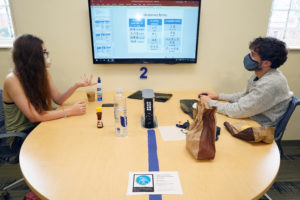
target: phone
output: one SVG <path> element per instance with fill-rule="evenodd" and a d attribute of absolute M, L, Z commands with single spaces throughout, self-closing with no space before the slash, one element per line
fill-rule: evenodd
<path fill-rule="evenodd" d="M 102 107 L 114 107 L 114 104 L 112 103 L 105 103 L 107 104 L 102 104 Z"/>

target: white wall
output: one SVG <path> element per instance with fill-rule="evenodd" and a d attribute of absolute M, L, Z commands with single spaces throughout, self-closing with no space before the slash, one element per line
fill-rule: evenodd
<path fill-rule="evenodd" d="M 256 37 L 266 35 L 269 15 L 272 1 L 268 0 L 263 1 L 259 0 L 248 1 L 244 0 L 213 0 L 202 0 L 197 64 L 179 64 L 175 65 L 159 64 L 130 64 L 96 65 L 92 64 L 92 54 L 87 0 L 11 0 L 12 12 L 17 35 L 25 33 L 30 33 L 38 36 L 43 39 L 52 57 L 53 63 L 50 71 L 57 86 L 61 90 L 66 89 L 85 73 L 89 74 L 100 75 L 102 79 L 104 90 L 109 91 L 114 91 L 116 87 L 122 86 L 126 90 L 134 90 L 146 88 L 151 88 L 157 91 L 192 90 L 214 90 L 218 92 L 235 92 L 244 89 L 250 73 L 243 69 L 243 56 L 249 52 L 248 47 L 250 41 Z M 300 97 L 300 91 L 298 87 L 300 80 L 300 73 L 297 67 L 300 60 L 300 51 L 291 51 L 287 62 L 281 69 L 289 81 L 290 86 L 296 95 Z M 2 84 L 9 67 L 13 66 L 9 49 L 0 49 L 0 83 Z M 289 125 L 285 139 L 300 139 L 300 124 L 296 122 L 300 115 L 300 109 L 298 109 Z M 148 69 L 148 80 L 138 79 L 141 73 L 139 69 L 145 65 Z"/>

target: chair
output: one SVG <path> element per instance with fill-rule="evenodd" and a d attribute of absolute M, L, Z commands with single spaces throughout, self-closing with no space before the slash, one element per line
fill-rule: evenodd
<path fill-rule="evenodd" d="M 281 158 L 283 155 L 283 150 L 281 144 L 281 140 L 286 128 L 287 124 L 295 109 L 297 105 L 300 105 L 300 99 L 295 96 L 292 96 L 292 100 L 290 102 L 287 110 L 285 113 L 282 117 L 282 118 L 276 126 L 275 131 L 274 138 L 277 144 L 280 151 Z"/>
<path fill-rule="evenodd" d="M 13 152 L 10 147 L 6 140 L 11 137 L 20 137 L 24 140 L 26 138 L 27 134 L 22 132 L 7 133 L 5 129 L 5 121 L 3 105 L 2 96 L 3 91 L 4 90 L 0 89 L 0 160 L 11 164 L 15 164 L 18 163 L 19 159 L 19 152 Z M 7 186 L 1 189 L 2 194 L 0 196 L 4 199 L 8 199 L 10 194 L 6 191 L 16 186 L 20 182 L 24 181 L 24 177 Z"/>

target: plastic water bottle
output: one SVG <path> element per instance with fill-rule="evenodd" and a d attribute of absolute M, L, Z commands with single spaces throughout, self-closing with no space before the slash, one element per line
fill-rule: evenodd
<path fill-rule="evenodd" d="M 127 126 L 127 122 L 126 103 L 126 97 L 123 95 L 122 90 L 121 88 L 117 88 L 117 91 L 115 96 L 114 113 L 115 121 L 115 125 L 116 135 L 119 136 L 126 136 L 128 131 Z"/>
<path fill-rule="evenodd" d="M 102 102 L 103 97 L 102 94 L 103 96 L 102 90 L 102 86 L 100 77 L 98 77 L 97 86 L 97 100 L 98 102 Z"/>

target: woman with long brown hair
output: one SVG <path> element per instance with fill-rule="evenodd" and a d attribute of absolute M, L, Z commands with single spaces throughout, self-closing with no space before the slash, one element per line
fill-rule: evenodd
<path fill-rule="evenodd" d="M 29 34 L 24 34 L 17 38 L 14 43 L 12 55 L 15 66 L 12 72 L 8 74 L 4 82 L 3 93 L 3 97 L 5 117 L 5 124 L 7 132 L 15 132 L 20 131 L 28 133 L 40 122 L 52 120 L 69 116 L 80 115 L 85 114 L 86 110 L 86 105 L 85 101 L 78 102 L 68 108 L 57 110 L 52 110 L 51 103 L 52 99 L 56 104 L 61 105 L 77 88 L 96 84 L 91 82 L 92 76 L 89 78 L 85 77 L 80 81 L 71 86 L 68 90 L 61 94 L 55 86 L 47 70 L 50 65 L 50 57 L 43 41 L 37 37 Z M 16 137 L 12 143 L 12 148 L 17 151 L 21 148 L 21 143 Z"/>

